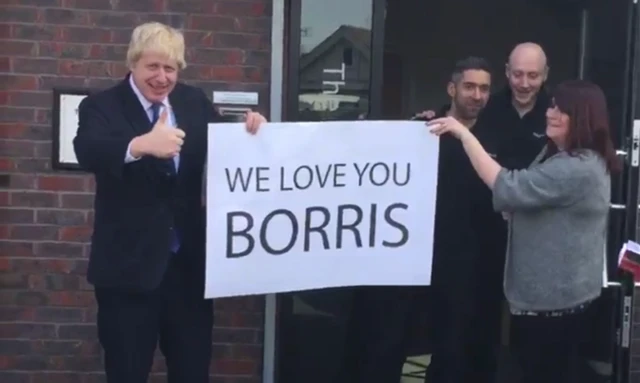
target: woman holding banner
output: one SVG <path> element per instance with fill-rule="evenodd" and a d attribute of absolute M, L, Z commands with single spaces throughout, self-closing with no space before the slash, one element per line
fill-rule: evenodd
<path fill-rule="evenodd" d="M 509 222 L 509 234 L 504 289 L 513 317 L 513 326 L 524 330 L 515 333 L 512 343 L 526 383 L 564 383 L 577 381 L 576 370 L 584 310 L 601 294 L 603 262 L 602 250 L 605 246 L 610 196 L 610 173 L 620 170 L 610 135 L 605 96 L 600 88 L 586 81 L 566 81 L 556 88 L 552 105 L 547 111 L 547 135 L 550 141 L 528 169 L 512 171 L 504 169 L 491 157 L 468 129 L 450 116 L 428 122 L 432 133 L 439 135 L 449 133 L 459 139 L 477 174 L 492 191 L 494 210 L 503 212 Z"/>

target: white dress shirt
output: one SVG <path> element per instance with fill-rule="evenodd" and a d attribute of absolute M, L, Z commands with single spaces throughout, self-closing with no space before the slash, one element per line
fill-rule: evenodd
<path fill-rule="evenodd" d="M 145 111 L 151 123 L 153 116 L 152 103 L 144 97 L 139 89 L 135 84 L 131 75 L 129 78 L 129 83 L 134 93 L 137 97 Z M 162 106 L 159 113 L 163 112 L 164 108 L 167 108 L 169 112 L 168 117 L 168 126 L 175 126 L 177 125 L 175 117 L 167 96 L 162 102 Z M 128 163 L 136 161 L 140 159 L 140 157 L 133 157 L 130 150 L 131 144 L 130 142 L 126 153 L 125 159 L 125 163 Z M 179 161 L 179 155 L 174 158 L 176 170 L 178 169 Z"/>

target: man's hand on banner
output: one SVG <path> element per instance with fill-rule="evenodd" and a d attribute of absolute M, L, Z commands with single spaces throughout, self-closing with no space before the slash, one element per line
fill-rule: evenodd
<path fill-rule="evenodd" d="M 245 125 L 248 133 L 255 135 L 259 129 L 261 124 L 267 122 L 266 118 L 257 112 L 249 111 L 246 115 Z"/>
<path fill-rule="evenodd" d="M 415 114 L 412 118 L 412 120 L 422 120 L 427 121 L 433 119 L 436 115 L 435 111 L 431 110 L 427 110 Z"/>

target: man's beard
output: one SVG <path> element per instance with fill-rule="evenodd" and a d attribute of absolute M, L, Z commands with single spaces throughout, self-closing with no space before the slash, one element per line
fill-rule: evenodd
<path fill-rule="evenodd" d="M 459 117 L 466 120 L 472 120 L 477 118 L 484 106 L 480 105 L 479 105 L 473 108 L 475 110 L 471 110 L 471 108 L 467 106 L 457 104 L 459 105 L 456 105 L 458 113 L 459 113 Z"/>

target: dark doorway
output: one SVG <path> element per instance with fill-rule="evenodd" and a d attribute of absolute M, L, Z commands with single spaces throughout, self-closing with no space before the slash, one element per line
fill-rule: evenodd
<path fill-rule="evenodd" d="M 577 5 L 578 1 L 512 0 L 475 1 L 471 0 L 356 0 L 345 2 L 337 0 L 289 0 L 289 48 L 286 119 L 292 121 L 350 120 L 361 119 L 407 119 L 418 111 L 437 107 L 447 101 L 445 89 L 451 68 L 457 59 L 470 55 L 484 56 L 494 64 L 494 89 L 505 85 L 504 66 L 511 47 L 523 40 L 541 43 L 549 58 L 551 85 L 568 78 L 584 77 L 598 83 L 607 93 L 618 147 L 625 150 L 631 127 L 629 51 L 632 44 L 629 29 L 633 0 L 597 2 L 585 10 Z M 407 288 L 348 287 L 278 295 L 277 356 L 277 383 L 353 383 L 339 380 L 352 339 L 349 335 L 358 325 L 393 312 L 394 306 L 361 303 L 376 297 L 407 293 Z M 624 297 L 630 296 L 627 288 L 608 289 L 594 317 L 593 330 L 594 338 L 584 343 L 590 360 L 601 375 L 613 375 L 619 383 L 628 370 L 628 347 L 621 352 L 614 339 L 619 329 Z M 627 173 L 615 182 L 613 204 L 629 207 L 611 214 L 610 276 L 617 279 L 614 254 L 623 238 L 628 238 L 628 221 L 637 209 L 637 202 L 629 203 L 630 193 L 637 193 L 637 178 Z M 419 325 L 428 322 L 428 313 L 415 313 L 408 320 L 414 324 L 412 338 L 405 350 L 406 361 L 401 383 L 419 383 L 429 359 L 428 333 Z M 513 382 L 511 367 L 506 352 L 502 381 Z"/>

